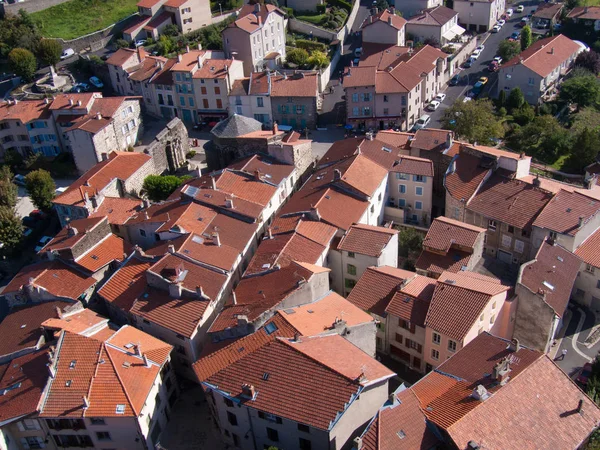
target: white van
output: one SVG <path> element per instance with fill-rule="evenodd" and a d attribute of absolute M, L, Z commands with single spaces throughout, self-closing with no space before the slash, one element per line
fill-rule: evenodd
<path fill-rule="evenodd" d="M 64 50 L 60 58 L 62 60 L 66 59 L 75 54 L 74 50 L 72 48 L 68 48 Z"/>

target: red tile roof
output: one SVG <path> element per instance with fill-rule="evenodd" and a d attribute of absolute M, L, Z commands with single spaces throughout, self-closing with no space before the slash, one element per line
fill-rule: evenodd
<path fill-rule="evenodd" d="M 392 240 L 394 236 L 398 234 L 397 230 L 389 228 L 359 224 L 351 226 L 341 240 L 337 248 L 339 250 L 357 253 L 368 256 L 375 257 L 379 257 L 383 251 Z"/>
<path fill-rule="evenodd" d="M 121 48 L 115 52 L 106 60 L 106 64 L 111 65 L 118 66 L 122 66 L 130 58 L 136 55 L 136 50 L 127 48 Z"/>
<path fill-rule="evenodd" d="M 94 278 L 90 277 L 58 260 L 46 261 L 26 266 L 20 270 L 5 288 L 2 294 L 13 293 L 17 293 L 32 280 L 34 286 L 43 289 L 56 298 L 63 298 L 76 300 L 97 282 Z"/>
<path fill-rule="evenodd" d="M 194 79 L 223 79 L 227 77 L 230 69 L 234 62 L 234 60 L 230 59 L 206 59 L 203 63 L 202 67 L 195 72 L 193 76 Z"/>
<path fill-rule="evenodd" d="M 461 271 L 463 267 L 467 267 L 472 255 L 471 253 L 450 249 L 446 254 L 442 255 L 438 253 L 431 252 L 424 249 L 415 264 L 415 267 L 426 272 L 433 274 L 432 276 L 438 276 L 446 271 L 455 273 Z"/>
<path fill-rule="evenodd" d="M 93 230 L 104 221 L 104 217 L 99 217 L 95 218 L 78 219 L 71 222 L 60 230 L 43 248 L 40 252 L 49 252 L 55 250 L 63 250 L 70 249 L 86 236 L 88 232 Z"/>
<path fill-rule="evenodd" d="M 271 97 L 312 97 L 316 98 L 318 94 L 318 73 L 300 73 L 289 77 L 279 76 L 271 77 Z"/>
<path fill-rule="evenodd" d="M 397 132 L 392 130 L 379 130 L 376 135 L 376 139 L 389 145 L 395 146 L 400 149 L 408 150 L 411 145 L 410 139 L 414 136 L 412 133 L 401 132 Z"/>
<path fill-rule="evenodd" d="M 136 214 L 143 204 L 142 200 L 137 199 L 105 197 L 100 205 L 93 214 L 88 217 L 93 218 L 106 216 L 110 224 L 117 225 L 123 225 L 129 219 Z"/>
<path fill-rule="evenodd" d="M 396 292 L 405 280 L 413 278 L 417 274 L 408 271 L 387 266 L 380 267 L 371 267 L 366 270 L 347 298 L 351 303 L 365 311 L 374 313 L 380 316 L 384 316 L 387 307 Z"/>
<path fill-rule="evenodd" d="M 541 3 L 537 8 L 533 15 L 533 18 L 555 19 L 557 15 L 561 12 L 564 6 L 562 3 L 554 4 L 549 4 Z"/>
<path fill-rule="evenodd" d="M 430 449 L 439 443 L 437 438 L 427 425 L 425 416 L 416 397 L 411 389 L 406 389 L 397 395 L 397 400 L 391 405 L 387 405 L 381 408 L 362 436 L 362 450 L 399 450 Z"/>
<path fill-rule="evenodd" d="M 295 168 L 294 165 L 284 164 L 273 158 L 260 154 L 254 154 L 254 155 L 244 158 L 233 163 L 228 166 L 228 169 L 233 170 L 239 170 L 252 175 L 258 170 L 265 181 L 278 185 L 284 180 L 288 178 L 294 172 Z"/>
<path fill-rule="evenodd" d="M 465 152 L 460 152 L 458 158 L 451 164 L 450 169 L 452 171 L 446 174 L 444 182 L 446 188 L 448 192 L 454 199 L 468 202 L 475 193 L 491 170 L 480 166 L 481 160 L 478 158 Z"/>
<path fill-rule="evenodd" d="M 597 230 L 589 237 L 575 250 L 575 254 L 580 258 L 587 264 L 600 268 L 600 229 Z"/>
<path fill-rule="evenodd" d="M 423 241 L 423 246 L 433 250 L 439 251 L 448 252 L 452 246 L 472 249 L 481 233 L 485 233 L 485 229 L 449 218 L 441 216 L 434 219 L 428 232 Z"/>
<path fill-rule="evenodd" d="M 109 185 L 114 179 L 127 180 L 147 163 L 152 158 L 144 153 L 128 152 L 111 152 L 108 159 L 99 163 L 94 166 L 67 188 L 67 190 L 53 200 L 53 203 L 77 206 L 83 206 L 85 200 L 84 195 L 86 193 L 91 197 Z"/>
<path fill-rule="evenodd" d="M 575 42 L 560 33 L 559 35 L 538 40 L 517 56 L 507 62 L 502 64 L 501 71 L 508 70 L 509 67 L 521 64 L 542 77 L 546 77 L 553 71 L 567 61 L 572 56 L 581 50 L 581 47 Z"/>
<path fill-rule="evenodd" d="M 55 110 L 62 109 L 60 110 L 75 109 L 86 109 L 94 100 L 102 97 L 101 93 L 88 92 L 86 93 L 65 93 L 57 95 L 50 104 L 50 110 Z M 81 101 L 81 105 L 77 104 Z"/>
<path fill-rule="evenodd" d="M 7 315 L 0 324 L 0 334 L 2 338 L 0 341 L 0 355 L 7 355 L 37 346 L 42 334 L 41 324 L 46 320 L 57 316 L 56 307 L 63 309 L 74 305 L 74 303 L 63 301 L 50 301 L 45 302 L 14 307 Z"/>
<path fill-rule="evenodd" d="M 438 284 L 434 292 L 426 320 L 426 326 L 457 341 L 461 342 L 465 336 L 474 325 L 484 309 L 492 298 L 494 296 L 508 291 L 509 287 L 503 285 L 497 280 L 466 271 L 455 273 L 444 272 L 438 279 Z"/>
<path fill-rule="evenodd" d="M 129 311 L 138 297 L 143 293 L 146 288 L 146 278 L 145 271 L 153 265 L 152 261 L 147 261 L 139 259 L 134 255 L 110 277 L 98 292 L 98 295 L 118 308 L 127 311 Z"/>
<path fill-rule="evenodd" d="M 491 219 L 497 220 L 520 229 L 526 229 L 530 227 L 538 215 L 550 201 L 553 195 L 549 192 L 518 180 L 510 180 L 497 175 L 492 175 L 484 184 L 468 204 L 468 209 Z"/>
<path fill-rule="evenodd" d="M 563 315 L 569 302 L 572 289 L 581 265 L 581 260 L 575 255 L 559 245 L 551 245 L 544 241 L 534 260 L 522 265 L 521 275 L 518 282 L 534 293 L 542 295 L 544 300 L 555 312 L 559 317 Z"/>
<path fill-rule="evenodd" d="M 0 390 L 3 394 L 0 400 L 0 421 L 4 424 L 21 417 L 36 413 L 48 376 L 46 365 L 48 361 L 46 349 L 17 358 L 4 366 L 0 366 Z"/>
<path fill-rule="evenodd" d="M 579 218 L 583 218 L 584 225 L 600 212 L 600 201 L 591 197 L 589 197 L 580 192 L 571 192 L 561 189 L 548 203 L 533 223 L 534 226 L 547 229 L 559 233 L 575 236 L 581 227 Z"/>
<path fill-rule="evenodd" d="M 393 165 L 391 172 L 404 173 L 414 175 L 419 175 L 427 177 L 433 177 L 434 173 L 433 162 L 428 159 L 410 156 L 403 156 L 399 158 L 398 162 Z"/>
<path fill-rule="evenodd" d="M 78 265 L 91 272 L 95 272 L 113 262 L 122 262 L 130 251 L 131 246 L 123 241 L 123 239 L 112 234 L 111 234 L 84 254 L 77 258 L 75 261 Z"/>
<path fill-rule="evenodd" d="M 361 385 L 392 377 L 393 373 L 338 335 L 323 337 L 305 338 L 293 343 L 282 337 L 269 342 L 207 378 L 199 378 L 208 387 L 214 386 L 234 397 L 242 398 L 241 385 L 245 383 L 253 385 L 257 393 L 254 398 L 246 401 L 247 406 L 323 430 L 328 430 L 332 421 L 346 410 L 348 404 L 358 393 Z M 362 369 L 368 379 L 359 382 Z M 264 373 L 270 374 L 265 382 Z M 289 379 L 294 379 L 294 383 L 289 383 Z"/>
<path fill-rule="evenodd" d="M 296 227 L 296 233 L 306 238 L 323 246 L 329 246 L 337 231 L 336 228 L 324 223 L 306 220 L 301 220 Z"/>
<path fill-rule="evenodd" d="M 275 12 L 279 14 L 283 17 L 284 13 L 278 8 L 273 5 L 267 4 L 261 4 L 259 12 L 255 10 L 255 5 L 247 4 L 243 6 L 238 15 L 238 19 L 229 25 L 229 27 L 236 27 L 248 33 L 252 33 L 265 26 L 269 13 Z M 259 23 L 259 17 L 261 20 Z"/>
<path fill-rule="evenodd" d="M 132 352 L 132 348 L 130 344 L 138 345 L 139 350 L 142 354 L 146 354 L 150 360 L 160 365 L 164 364 L 167 360 L 173 348 L 172 346 L 130 325 L 124 325 L 110 336 L 105 342 L 110 345 L 116 347 L 125 352 Z"/>
<path fill-rule="evenodd" d="M 26 100 L 22 101 L 18 100 L 16 104 L 9 104 L 7 101 L 0 103 L 0 121 L 5 120 L 18 120 L 25 124 L 31 121 L 41 119 L 47 119 L 51 117 L 50 108 L 50 104 L 46 104 L 44 100 Z"/>
<path fill-rule="evenodd" d="M 418 25 L 424 25 L 443 26 L 459 14 L 452 9 L 442 6 L 436 6 L 436 7 L 425 9 L 421 13 L 409 18 L 408 23 Z"/>
<path fill-rule="evenodd" d="M 402 30 L 407 22 L 403 17 L 399 16 L 393 12 L 391 12 L 386 9 L 380 13 L 375 16 L 371 16 L 373 20 L 365 20 L 361 27 L 363 29 L 371 25 L 380 21 L 388 24 L 394 28 L 398 30 Z"/>
<path fill-rule="evenodd" d="M 436 285 L 436 280 L 421 275 L 417 275 L 412 279 L 399 291 L 394 294 L 385 310 L 386 312 L 418 326 L 425 327 L 425 321 L 429 307 Z"/>
<path fill-rule="evenodd" d="M 414 135 L 414 139 L 410 142 L 410 147 L 427 151 L 442 151 L 446 149 L 449 135 L 452 136 L 452 132 L 447 130 L 428 128 L 417 130 Z"/>
<path fill-rule="evenodd" d="M 571 10 L 567 15 L 568 18 L 577 19 L 600 20 L 600 6 L 577 6 Z"/>
<path fill-rule="evenodd" d="M 73 312 L 65 311 L 62 312 L 62 317 L 58 317 L 57 310 L 55 314 L 42 322 L 41 326 L 46 329 L 54 331 L 58 331 L 63 330 L 78 334 L 83 334 L 87 336 L 95 327 L 98 327 L 103 324 L 107 325 L 109 319 L 104 317 L 90 309 L 83 309 L 79 310 L 74 310 Z"/>

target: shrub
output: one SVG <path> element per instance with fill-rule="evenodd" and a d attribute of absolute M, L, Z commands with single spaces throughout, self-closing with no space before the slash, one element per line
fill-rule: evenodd
<path fill-rule="evenodd" d="M 326 11 L 326 4 L 319 4 L 321 5 L 317 5 L 317 12 L 320 14 L 324 14 Z"/>
<path fill-rule="evenodd" d="M 143 189 L 149 199 L 156 202 L 166 200 L 185 180 L 179 177 L 172 175 L 161 176 L 159 175 L 149 175 L 144 180 L 143 185 Z"/>
<path fill-rule="evenodd" d="M 128 48 L 130 43 L 123 39 L 118 39 L 115 41 L 115 45 L 117 49 L 126 48 Z"/>
<path fill-rule="evenodd" d="M 344 0 L 330 0 L 329 3 L 331 4 L 347 10 L 349 13 L 352 9 L 352 4 Z"/>
<path fill-rule="evenodd" d="M 289 16 L 287 17 L 293 18 L 294 16 L 294 12 L 293 8 L 286 7 L 282 7 L 279 9 L 281 9 Z"/>
<path fill-rule="evenodd" d="M 308 52 L 304 49 L 300 48 L 294 48 L 287 52 L 287 62 L 295 64 L 299 66 L 303 66 L 308 62 L 309 56 Z"/>
<path fill-rule="evenodd" d="M 296 47 L 303 49 L 309 52 L 317 51 L 326 52 L 327 50 L 327 46 L 321 42 L 308 40 L 304 39 L 296 39 Z"/>
<path fill-rule="evenodd" d="M 186 159 L 190 159 L 194 157 L 197 153 L 195 150 L 193 150 L 189 151 L 186 155 Z"/>
<path fill-rule="evenodd" d="M 330 61 L 326 54 L 320 51 L 314 51 L 309 58 L 308 63 L 312 66 L 318 68 L 324 68 L 328 66 Z"/>
<path fill-rule="evenodd" d="M 18 75 L 22 77 L 25 81 L 29 81 L 33 79 L 37 66 L 36 58 L 30 51 L 22 48 L 14 48 L 8 55 L 8 60 L 10 68 Z"/>
<path fill-rule="evenodd" d="M 61 60 L 60 59 L 62 52 L 62 47 L 57 40 L 49 39 L 42 39 L 38 46 L 37 52 L 38 56 L 42 62 L 46 65 L 54 65 Z"/>
<path fill-rule="evenodd" d="M 37 170 L 29 173 L 25 178 L 26 189 L 34 205 L 39 209 L 46 211 L 50 211 L 52 207 L 52 201 L 55 197 L 56 185 L 49 172 L 42 169 Z"/>

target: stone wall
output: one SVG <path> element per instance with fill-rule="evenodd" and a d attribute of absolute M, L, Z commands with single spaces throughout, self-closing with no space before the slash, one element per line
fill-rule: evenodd
<path fill-rule="evenodd" d="M 17 15 L 19 10 L 22 9 L 29 13 L 32 13 L 46 9 L 56 5 L 61 4 L 69 0 L 27 0 L 25 1 L 11 4 L 3 3 L 0 4 L 0 10 L 2 14 L 10 14 Z"/>
<path fill-rule="evenodd" d="M 111 233 L 110 224 L 109 226 L 108 220 L 105 219 L 92 230 L 88 231 L 80 229 L 77 230 L 78 234 L 86 234 L 72 247 L 71 252 L 73 259 L 76 259 L 88 251 L 100 242 L 105 237 Z"/>
<path fill-rule="evenodd" d="M 183 123 L 179 118 L 173 118 L 165 127 L 162 131 L 158 133 L 154 140 L 144 151 L 146 153 L 152 156 L 154 162 L 156 175 L 167 171 L 172 173 L 176 171 L 186 163 L 185 155 L 190 151 L 189 141 L 187 129 Z"/>

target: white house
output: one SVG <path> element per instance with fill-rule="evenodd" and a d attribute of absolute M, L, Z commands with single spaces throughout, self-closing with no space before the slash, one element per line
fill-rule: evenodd
<path fill-rule="evenodd" d="M 453 8 L 459 15 L 459 23 L 467 29 L 473 31 L 484 32 L 490 30 L 493 26 L 501 17 L 504 14 L 506 6 L 506 0 L 454 0 Z"/>

